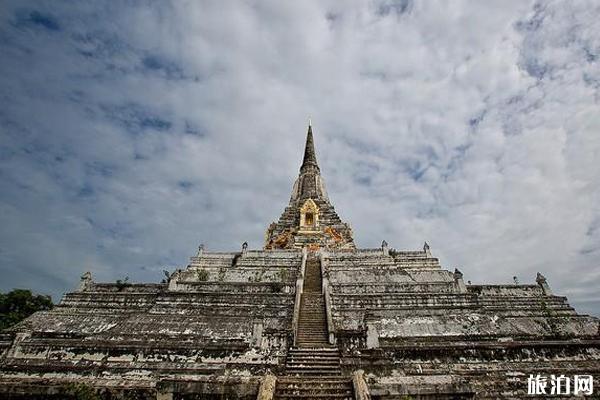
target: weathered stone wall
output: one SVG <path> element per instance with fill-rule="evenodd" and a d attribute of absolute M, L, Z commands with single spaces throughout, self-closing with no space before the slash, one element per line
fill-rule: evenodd
<path fill-rule="evenodd" d="M 281 375 L 288 348 L 291 344 L 296 284 L 302 260 L 302 251 L 246 251 L 230 253 L 201 252 L 186 269 L 175 271 L 164 284 L 85 283 L 81 290 L 66 294 L 54 310 L 37 313 L 0 336 L 0 395 L 10 393 L 58 393 L 74 382 L 102 388 L 115 388 L 153 397 L 163 393 L 174 398 L 251 398 L 257 395 L 260 377 L 268 371 Z M 523 397 L 528 373 L 598 374 L 600 367 L 600 342 L 597 318 L 577 314 L 564 297 L 549 295 L 549 288 L 538 285 L 465 285 L 459 272 L 446 271 L 428 251 L 397 252 L 378 249 L 322 251 L 323 277 L 330 299 L 329 306 L 335 339 L 340 349 L 343 369 L 348 373 L 362 368 L 373 399 L 412 398 L 475 398 Z"/>
<path fill-rule="evenodd" d="M 325 256 L 333 307 L 332 315 L 336 328 L 337 342 L 342 351 L 342 361 L 347 372 L 364 368 L 373 399 L 399 399 L 405 396 L 415 399 L 497 398 L 523 398 L 527 392 L 527 378 L 530 373 L 564 373 L 572 377 L 576 374 L 593 374 L 597 379 L 600 372 L 600 342 L 597 318 L 577 314 L 564 297 L 547 295 L 542 285 L 465 285 L 460 272 L 453 273 L 441 268 L 438 261 L 427 252 L 386 252 L 383 248 L 350 252 L 331 251 Z"/>
<path fill-rule="evenodd" d="M 242 253 L 217 253 L 203 252 L 200 257 L 193 257 L 186 270 L 176 270 L 165 284 L 130 284 L 126 283 L 102 284 L 87 281 L 80 291 L 68 293 L 53 310 L 37 313 L 10 330 L 6 339 L 8 345 L 0 365 L 0 393 L 29 381 L 34 386 L 39 380 L 52 379 L 55 392 L 61 385 L 76 382 L 97 384 L 103 379 L 113 382 L 120 380 L 122 385 L 131 389 L 153 388 L 160 381 L 185 378 L 197 382 L 186 389 L 192 393 L 196 390 L 218 394 L 231 389 L 231 379 L 262 375 L 267 369 L 277 373 L 281 368 L 291 337 L 291 324 L 295 294 L 295 283 L 302 257 L 301 251 L 276 251 L 266 252 L 246 251 Z M 256 395 L 257 380 L 245 378 L 235 390 Z M 219 381 L 218 376 L 230 377 Z"/>

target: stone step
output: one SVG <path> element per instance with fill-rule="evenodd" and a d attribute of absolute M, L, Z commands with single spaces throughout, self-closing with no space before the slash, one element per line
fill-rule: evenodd
<path fill-rule="evenodd" d="M 288 353 L 288 357 L 303 357 L 326 358 L 338 358 L 339 354 L 338 349 L 334 347 L 327 347 L 323 348 L 322 346 L 319 348 L 297 348 L 294 350 L 289 349 Z"/>
<path fill-rule="evenodd" d="M 307 331 L 299 334 L 298 337 L 299 339 L 312 337 L 313 338 L 326 338 L 328 337 L 327 332 L 326 330 L 316 330 L 314 331 Z"/>
<path fill-rule="evenodd" d="M 344 377 L 333 377 L 310 380 L 286 377 L 278 379 L 277 382 L 278 388 L 287 389 L 291 388 L 305 390 L 313 390 L 322 388 L 331 389 L 335 388 L 338 389 L 343 389 L 347 388 L 350 382 L 348 378 Z"/>
<path fill-rule="evenodd" d="M 317 385 L 337 383 L 351 382 L 351 379 L 349 377 L 331 376 L 327 376 L 316 378 L 312 381 L 308 381 L 305 377 L 301 377 L 285 376 L 278 377 L 277 382 L 286 384 L 291 383 Z"/>
<path fill-rule="evenodd" d="M 294 367 L 286 368 L 286 374 L 294 376 L 301 376 L 303 377 L 308 375 L 313 376 L 341 376 L 341 369 L 323 367 L 319 366 L 320 367 L 306 368 L 296 368 Z"/>
<path fill-rule="evenodd" d="M 318 332 L 323 333 L 327 333 L 328 331 L 326 328 L 325 323 L 324 323 L 317 325 L 307 325 L 300 323 L 299 324 L 298 334 L 300 335 L 308 331 Z"/>
<path fill-rule="evenodd" d="M 311 375 L 316 376 L 321 378 L 326 377 L 341 377 L 341 369 L 337 366 L 327 366 L 301 367 L 296 366 L 292 367 L 286 368 L 289 377 L 291 373 L 313 374 Z"/>
<path fill-rule="evenodd" d="M 336 369 L 320 367 L 318 368 L 309 368 L 311 369 L 305 368 L 286 368 L 286 372 L 288 375 L 309 376 L 316 376 L 321 377 L 319 376 L 336 375 L 341 375 L 341 369 Z"/>
<path fill-rule="evenodd" d="M 328 332 L 323 325 L 323 324 L 316 326 L 309 326 L 301 324 L 302 329 L 303 330 L 299 332 L 299 336 L 300 336 L 307 333 L 316 333 L 320 334 Z"/>
<path fill-rule="evenodd" d="M 330 346 L 308 350 L 299 348 L 296 346 L 292 346 L 294 347 L 290 347 L 288 351 L 291 353 L 296 353 L 317 352 L 332 353 L 334 352 L 339 354 L 339 349 L 330 347 Z"/>
<path fill-rule="evenodd" d="M 324 366 L 331 366 L 340 367 L 340 365 L 339 361 L 322 360 L 318 361 L 312 360 L 295 360 L 287 363 L 287 367 L 290 368 L 298 366 L 313 366 L 317 367 Z"/>
<path fill-rule="evenodd" d="M 284 394 L 280 395 L 276 395 L 275 399 L 296 399 L 300 398 L 309 400 L 310 399 L 333 399 L 331 398 L 340 399 L 347 399 L 351 400 L 353 397 L 341 394 L 317 394 L 287 395 Z"/>
<path fill-rule="evenodd" d="M 319 321 L 315 321 L 315 322 L 311 321 L 310 323 L 299 323 L 300 331 L 299 329 L 299 334 L 309 330 L 323 332 L 327 332 L 326 328 L 325 323 L 319 323 Z"/>
<path fill-rule="evenodd" d="M 310 321 L 310 323 L 299 323 L 299 334 L 300 334 L 307 330 L 316 330 L 324 332 L 328 332 L 326 328 L 325 323 L 319 323 L 319 321 Z"/>
<path fill-rule="evenodd" d="M 287 389 L 282 389 L 275 392 L 277 396 L 298 397 L 302 398 L 318 396 L 322 398 L 326 396 L 326 398 L 337 398 L 341 396 L 344 398 L 351 398 L 352 394 L 352 390 L 347 388 L 337 388 L 327 389 L 323 388 L 318 390 L 309 390 Z"/>
<path fill-rule="evenodd" d="M 321 359 L 325 360 L 326 359 L 339 359 L 339 354 L 335 353 L 313 353 L 309 354 L 299 353 L 289 353 L 288 355 L 288 359 L 305 359 L 303 358 L 310 359 L 321 360 Z"/>
<path fill-rule="evenodd" d="M 338 360 L 340 355 L 336 354 L 314 353 L 316 354 L 288 354 L 288 359 L 296 360 L 297 359 L 304 359 L 325 360 Z"/>
<path fill-rule="evenodd" d="M 313 335 L 308 334 L 304 334 L 300 336 L 298 336 L 298 340 L 302 342 L 310 342 L 317 341 L 327 343 L 327 337 L 324 333 L 322 334 L 311 334 Z"/>
<path fill-rule="evenodd" d="M 347 388 L 324 388 L 316 390 L 306 389 L 308 390 L 301 390 L 293 388 L 277 390 L 275 395 L 283 395 L 287 396 L 294 395 L 311 395 L 315 394 L 320 395 L 337 395 L 342 394 L 346 396 L 352 396 L 352 390 Z"/>
<path fill-rule="evenodd" d="M 302 330 L 303 331 L 309 329 L 315 330 L 316 329 L 320 331 L 327 331 L 325 325 L 326 324 L 321 321 L 316 320 L 316 321 L 310 320 L 312 321 L 305 321 L 302 323 L 300 323 Z"/>
<path fill-rule="evenodd" d="M 328 343 L 325 336 L 304 336 L 300 338 L 298 338 L 299 343 L 303 346 L 306 347 L 309 345 L 316 345 L 314 346 L 321 345 L 325 345 Z"/>
<path fill-rule="evenodd" d="M 324 354 L 288 354 L 288 360 L 318 360 L 316 361 L 323 360 L 334 360 L 336 361 L 340 359 L 339 355 L 337 354 L 326 355 Z"/>
<path fill-rule="evenodd" d="M 333 384 L 329 386 L 317 386 L 313 383 L 308 382 L 305 386 L 294 384 L 287 384 L 281 385 L 277 383 L 275 395 L 308 394 L 341 394 L 352 395 L 352 387 L 347 383 Z"/>

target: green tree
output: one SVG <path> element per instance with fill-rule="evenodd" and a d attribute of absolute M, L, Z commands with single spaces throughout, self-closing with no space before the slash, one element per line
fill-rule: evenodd
<path fill-rule="evenodd" d="M 7 328 L 19 322 L 37 311 L 48 310 L 52 308 L 53 304 L 50 296 L 44 295 L 34 295 L 30 290 L 20 289 L 14 289 L 7 293 L 0 293 L 0 330 Z"/>

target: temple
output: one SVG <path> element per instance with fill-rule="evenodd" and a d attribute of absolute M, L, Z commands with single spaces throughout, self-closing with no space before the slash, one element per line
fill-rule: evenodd
<path fill-rule="evenodd" d="M 270 225 L 267 231 L 265 249 L 301 249 L 306 246 L 311 252 L 320 248 L 341 249 L 351 249 L 355 248 L 350 227 L 341 221 L 330 202 L 325 187 L 324 181 L 320 174 L 320 169 L 317 162 L 311 125 L 309 124 L 304 154 L 299 176 L 294 184 L 289 204 L 281 216 L 278 222 Z"/>
<path fill-rule="evenodd" d="M 65 295 L 53 310 L 38 312 L 0 334 L 0 399 L 76 399 L 90 391 L 104 399 L 446 399 L 527 398 L 534 377 L 547 380 L 545 388 L 550 396 L 552 377 L 570 378 L 572 394 L 577 377 L 589 377 L 597 387 L 600 376 L 600 319 L 576 313 L 564 297 L 554 294 L 542 273 L 526 284 L 474 285 L 465 282 L 462 272 L 443 268 L 427 243 L 420 250 L 394 250 L 384 240 L 379 248 L 358 248 L 351 229 L 338 215 L 329 199 L 317 160 L 313 130 L 309 124 L 301 167 L 288 203 L 278 221 L 267 227 L 263 249 L 249 249 L 247 242 L 232 252 L 213 252 L 201 246 L 185 268 L 170 271 L 163 283 L 96 283 L 90 273 L 83 274 L 78 289 Z"/>

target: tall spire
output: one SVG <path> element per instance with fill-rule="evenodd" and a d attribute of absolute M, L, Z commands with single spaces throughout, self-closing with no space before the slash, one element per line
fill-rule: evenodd
<path fill-rule="evenodd" d="M 329 200 L 316 158 L 314 142 L 311 123 L 309 118 L 308 128 L 303 159 L 298 178 L 295 180 L 289 203 L 278 221 L 271 224 L 266 231 L 265 249 L 284 249 L 309 247 L 315 249 L 320 247 L 335 248 L 355 248 L 350 226 L 341 220 Z"/>
<path fill-rule="evenodd" d="M 302 173 L 307 172 L 312 166 L 319 173 L 319 168 L 317 163 L 315 151 L 314 144 L 312 129 L 312 124 L 309 118 L 309 123 L 305 147 L 304 156 L 302 164 L 300 171 Z"/>

